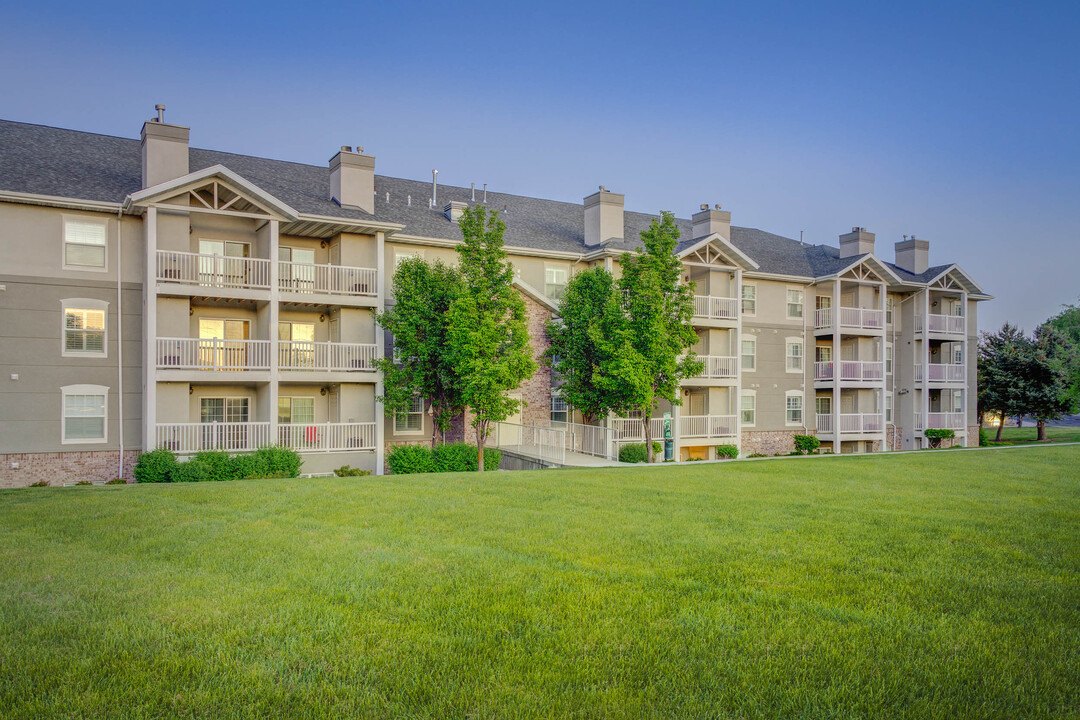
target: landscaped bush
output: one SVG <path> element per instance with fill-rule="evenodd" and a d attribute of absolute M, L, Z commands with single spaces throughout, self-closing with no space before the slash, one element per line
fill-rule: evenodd
<path fill-rule="evenodd" d="M 209 480 L 214 481 L 224 481 L 236 479 L 243 476 L 234 475 L 234 466 L 231 458 L 227 452 L 221 451 L 205 451 L 197 453 L 193 459 L 199 461 L 207 465 L 209 473 Z"/>
<path fill-rule="evenodd" d="M 980 426 L 979 431 L 979 447 L 985 447 L 990 446 L 990 434 L 988 430 Z"/>
<path fill-rule="evenodd" d="M 110 480 L 105 483 L 107 485 L 112 485 L 127 484 L 127 481 L 123 478 L 115 478 Z"/>
<path fill-rule="evenodd" d="M 82 480 L 75 483 L 76 486 L 92 486 L 94 482 L 87 480 Z"/>
<path fill-rule="evenodd" d="M 289 448 L 281 446 L 269 446 L 257 449 L 253 455 L 259 471 L 266 470 L 258 474 L 244 477 L 262 477 L 285 478 L 297 477 L 302 464 L 302 460 L 297 452 Z"/>
<path fill-rule="evenodd" d="M 177 464 L 176 454 L 164 447 L 140 454 L 134 469 L 134 475 L 137 482 L 142 483 L 159 483 L 170 482 L 172 470 Z"/>
<path fill-rule="evenodd" d="M 620 446 L 618 461 L 626 463 L 639 463 L 647 461 L 647 449 L 645 443 L 631 443 Z M 653 444 L 654 456 L 658 457 L 662 451 L 662 446 L 660 442 L 654 440 Z"/>
<path fill-rule="evenodd" d="M 368 476 L 372 474 L 372 471 L 358 468 L 354 468 L 349 465 L 343 465 L 333 471 L 335 476 L 340 477 L 351 477 Z"/>
<path fill-rule="evenodd" d="M 768 457 L 768 455 L 764 453 L 758 452 L 753 452 L 755 453 L 751 453 L 746 457 L 751 458 L 757 458 Z"/>
<path fill-rule="evenodd" d="M 719 458 L 737 458 L 739 453 L 737 446 L 733 445 L 720 445 L 715 448 L 716 453 Z"/>
<path fill-rule="evenodd" d="M 386 460 L 393 474 L 435 473 L 435 464 L 431 449 L 423 445 L 399 445 L 391 447 Z"/>
<path fill-rule="evenodd" d="M 432 456 L 435 472 L 476 472 L 478 468 L 478 446 L 462 443 L 453 443 L 437 446 L 432 452 Z M 501 450 L 494 448 L 484 448 L 484 459 L 485 471 L 497 470 L 501 461 Z"/>
<path fill-rule="evenodd" d="M 50 487 L 50 482 L 43 480 L 30 484 L 29 487 Z"/>
<path fill-rule="evenodd" d="M 821 444 L 819 439 L 811 435 L 804 435 L 796 434 L 794 438 L 795 454 L 803 455 L 804 454 L 810 454 L 818 450 Z"/>
<path fill-rule="evenodd" d="M 229 474 L 231 478 L 240 479 L 267 477 L 270 473 L 268 462 L 265 456 L 257 456 L 250 454 L 239 454 L 234 456 L 229 459 Z"/>
<path fill-rule="evenodd" d="M 955 438 L 955 432 L 951 429 L 933 428 L 929 428 L 924 431 L 924 435 L 929 442 L 929 448 L 940 448 L 942 440 Z"/>
<path fill-rule="evenodd" d="M 185 462 L 177 463 L 172 469 L 170 476 L 171 482 L 181 483 L 182 482 L 202 482 L 211 480 L 211 468 L 206 463 L 196 459 L 192 459 Z"/>

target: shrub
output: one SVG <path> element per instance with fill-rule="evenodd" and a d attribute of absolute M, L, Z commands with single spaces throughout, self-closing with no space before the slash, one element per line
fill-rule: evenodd
<path fill-rule="evenodd" d="M 435 464 L 431 449 L 423 445 L 399 445 L 391 448 L 387 456 L 387 461 L 392 473 L 397 474 L 430 473 L 435 471 Z"/>
<path fill-rule="evenodd" d="M 177 463 L 172 470 L 170 476 L 172 482 L 202 482 L 211 480 L 211 470 L 209 465 L 197 459 L 192 459 L 185 462 Z"/>
<path fill-rule="evenodd" d="M 988 430 L 980 426 L 979 431 L 979 447 L 986 447 L 990 445 L 990 435 Z"/>
<path fill-rule="evenodd" d="M 715 448 L 715 452 L 719 458 L 737 458 L 739 453 L 737 446 L 733 445 L 720 445 Z"/>
<path fill-rule="evenodd" d="M 43 480 L 30 484 L 29 487 L 50 487 L 50 482 Z"/>
<path fill-rule="evenodd" d="M 810 454 L 818 450 L 821 444 L 819 439 L 811 435 L 804 435 L 796 434 L 794 437 L 795 454 Z"/>
<path fill-rule="evenodd" d="M 333 471 L 335 476 L 340 477 L 351 477 L 368 476 L 372 474 L 372 471 L 358 468 L 354 468 L 349 465 L 343 465 Z"/>
<path fill-rule="evenodd" d="M 933 428 L 929 428 L 924 431 L 924 435 L 929 442 L 929 448 L 940 448 L 942 439 L 951 439 L 955 437 L 955 433 L 952 429 Z"/>
<path fill-rule="evenodd" d="M 249 453 L 247 454 L 239 454 L 229 458 L 229 474 L 231 478 L 238 479 L 244 479 L 260 477 L 267 477 L 270 473 L 269 466 L 265 456 L 257 456 Z"/>
<path fill-rule="evenodd" d="M 73 483 L 77 486 L 89 486 L 93 485 L 92 481 L 86 480 L 82 480 L 75 483 Z"/>
<path fill-rule="evenodd" d="M 107 485 L 114 485 L 127 484 L 127 481 L 123 478 L 114 478 L 104 483 Z"/>
<path fill-rule="evenodd" d="M 432 452 L 432 459 L 434 464 L 435 472 L 476 472 L 478 468 L 478 446 L 462 443 L 453 443 L 437 446 Z M 501 451 L 495 448 L 484 448 L 484 459 L 485 471 L 497 470 L 501 461 Z"/>
<path fill-rule="evenodd" d="M 621 446 L 619 452 L 619 462 L 630 463 L 639 463 L 647 461 L 647 449 L 645 443 L 629 443 Z M 654 440 L 653 444 L 654 456 L 659 456 L 662 451 L 662 446 L 660 442 Z"/>
<path fill-rule="evenodd" d="M 265 472 L 254 475 L 247 475 L 244 477 L 257 477 L 290 478 L 297 477 L 302 464 L 302 460 L 297 452 L 289 448 L 281 446 L 267 446 L 257 450 L 252 454 L 259 470 L 265 470 Z"/>
<path fill-rule="evenodd" d="M 170 482 L 172 470 L 177 464 L 176 456 L 171 450 L 164 448 L 159 448 L 148 452 L 142 453 L 137 460 L 134 470 L 134 475 L 137 482 L 142 483 L 157 483 Z"/>
<path fill-rule="evenodd" d="M 197 453 L 193 459 L 199 461 L 207 465 L 209 473 L 209 480 L 214 481 L 222 481 L 238 479 L 233 473 L 235 468 L 228 453 L 221 451 L 205 451 Z"/>
<path fill-rule="evenodd" d="M 746 457 L 753 458 L 757 458 L 768 457 L 768 455 L 764 453 L 758 452 L 753 452 L 755 453 L 751 453 Z"/>

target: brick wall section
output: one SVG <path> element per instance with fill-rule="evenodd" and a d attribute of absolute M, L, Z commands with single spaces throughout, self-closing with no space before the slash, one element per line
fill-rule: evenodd
<path fill-rule="evenodd" d="M 967 435 L 965 445 L 967 447 L 979 447 L 979 435 L 980 425 L 974 425 L 967 428 Z"/>
<path fill-rule="evenodd" d="M 892 426 L 887 428 L 886 440 L 891 451 L 898 451 L 902 449 L 903 428 Z"/>
<path fill-rule="evenodd" d="M 792 431 L 743 431 L 740 449 L 743 454 L 760 453 L 771 456 L 778 453 L 787 454 L 794 450 L 794 435 L 799 433 Z"/>
<path fill-rule="evenodd" d="M 104 482 L 117 477 L 119 451 L 71 451 L 55 453 L 0 454 L 0 488 L 14 488 L 25 487 L 41 481 L 57 486 L 88 480 L 92 482 Z M 125 451 L 124 478 L 133 482 L 133 468 L 140 451 Z M 17 462 L 18 468 L 12 467 Z"/>

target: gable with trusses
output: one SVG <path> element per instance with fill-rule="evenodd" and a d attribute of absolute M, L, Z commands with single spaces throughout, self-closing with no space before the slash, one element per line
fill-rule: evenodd
<path fill-rule="evenodd" d="M 927 282 L 927 288 L 934 290 L 948 290 L 973 294 L 982 294 L 983 290 L 972 278 L 957 265 L 952 265 L 934 278 Z"/>
<path fill-rule="evenodd" d="M 845 281 L 869 284 L 883 283 L 887 285 L 901 284 L 902 280 L 886 265 L 872 255 L 866 255 L 834 275 L 824 278 L 819 278 L 819 281 L 837 279 Z"/>
<path fill-rule="evenodd" d="M 684 265 L 708 266 L 727 269 L 736 268 L 747 270 L 757 269 L 759 265 L 722 236 L 714 233 L 699 240 L 678 254 Z"/>
<path fill-rule="evenodd" d="M 216 165 L 134 193 L 127 198 L 127 207 L 149 207 L 164 204 L 176 206 L 178 201 L 184 202 L 188 209 L 211 214 L 223 214 L 260 219 L 290 221 L 295 220 L 299 214 L 286 204 L 222 165 Z"/>

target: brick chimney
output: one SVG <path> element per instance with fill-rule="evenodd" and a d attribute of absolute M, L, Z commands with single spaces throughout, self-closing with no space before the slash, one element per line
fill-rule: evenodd
<path fill-rule="evenodd" d="M 715 204 L 712 210 L 707 204 L 701 204 L 699 212 L 692 215 L 692 239 L 696 240 L 714 234 L 718 234 L 726 240 L 730 242 L 731 212 L 723 211 L 720 204 Z"/>
<path fill-rule="evenodd" d="M 906 271 L 917 275 L 926 271 L 929 266 L 929 241 L 918 239 L 913 235 L 905 237 L 904 241 L 895 242 L 895 265 Z"/>
<path fill-rule="evenodd" d="M 840 258 L 847 258 L 865 254 L 873 254 L 875 250 L 875 234 L 867 231 L 864 227 L 853 227 L 851 232 L 843 234 L 839 236 L 840 253 Z"/>
<path fill-rule="evenodd" d="M 612 240 L 622 240 L 624 236 L 624 195 L 608 191 L 601 185 L 599 191 L 584 198 L 584 210 L 585 244 L 590 247 L 597 246 Z"/>
<path fill-rule="evenodd" d="M 340 151 L 329 160 L 331 195 L 332 199 L 341 206 L 358 208 L 370 213 L 374 213 L 375 204 L 374 195 L 374 177 L 375 157 L 363 154 L 363 147 L 358 147 L 354 153 L 350 146 L 342 146 Z"/>
<path fill-rule="evenodd" d="M 146 188 L 189 174 L 189 128 L 164 123 L 164 105 L 156 105 L 158 116 L 144 123 L 141 133 L 142 187 Z"/>

